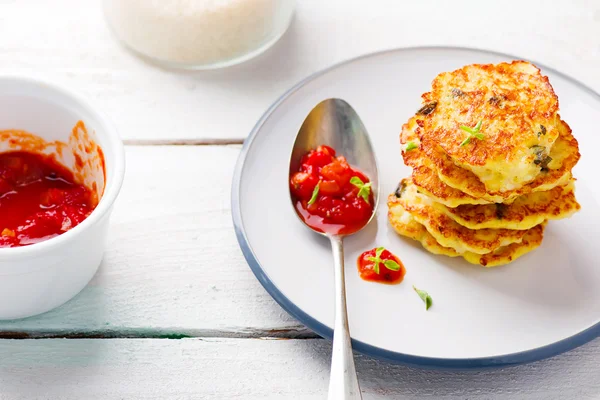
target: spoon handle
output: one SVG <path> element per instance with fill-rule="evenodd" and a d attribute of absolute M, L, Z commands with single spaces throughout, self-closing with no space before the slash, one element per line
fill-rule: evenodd
<path fill-rule="evenodd" d="M 344 268 L 343 242 L 342 237 L 336 236 L 330 236 L 333 254 L 334 262 L 335 298 L 335 321 L 333 341 L 332 357 L 328 398 L 330 400 L 360 400 L 362 397 L 355 368 L 350 336 L 346 303 L 346 298 Z"/>

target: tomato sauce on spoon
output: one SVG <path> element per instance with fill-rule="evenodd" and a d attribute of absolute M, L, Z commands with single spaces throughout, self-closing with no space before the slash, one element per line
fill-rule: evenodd
<path fill-rule="evenodd" d="M 301 161 L 300 169 L 291 175 L 290 180 L 291 193 L 295 208 L 306 224 L 321 232 L 333 234 L 350 234 L 359 230 L 370 220 L 374 204 L 374 200 L 369 178 L 360 171 L 350 166 L 344 156 L 337 156 L 335 150 L 328 146 L 322 145 L 304 155 Z"/>

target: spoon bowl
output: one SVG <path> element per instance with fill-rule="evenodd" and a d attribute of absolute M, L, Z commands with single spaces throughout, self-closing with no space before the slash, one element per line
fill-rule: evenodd
<path fill-rule="evenodd" d="M 379 185 L 377 164 L 374 151 L 366 129 L 356 112 L 345 100 L 333 98 L 322 101 L 313 108 L 304 121 L 295 140 L 290 160 L 289 177 L 300 169 L 302 156 L 321 145 L 326 145 L 336 150 L 337 154 L 344 156 L 350 165 L 357 168 L 367 175 L 372 184 L 371 188 L 374 200 L 374 204 L 371 218 L 363 227 L 367 225 L 374 217 L 379 200 Z M 325 236 L 330 235 L 314 229 L 305 222 L 294 207 L 298 218 L 313 231 Z M 290 192 L 290 198 L 293 207 L 293 199 Z"/>
<path fill-rule="evenodd" d="M 330 239 L 333 253 L 335 285 L 335 319 L 329 392 L 328 399 L 333 400 L 357 400 L 362 398 L 355 368 L 350 336 L 346 303 L 343 244 L 343 237 L 361 231 L 372 219 L 376 212 L 379 199 L 379 185 L 377 164 L 372 145 L 365 127 L 355 110 L 346 102 L 340 99 L 326 99 L 313 108 L 301 126 L 294 144 L 290 161 L 289 176 L 300 170 L 302 157 L 307 153 L 321 145 L 326 145 L 334 149 L 337 154 L 344 156 L 351 166 L 358 169 L 369 178 L 373 200 L 373 206 L 370 217 L 363 225 L 343 234 L 317 230 L 305 222 L 294 203 L 294 199 L 290 188 L 290 199 L 299 219 L 312 230 Z"/>

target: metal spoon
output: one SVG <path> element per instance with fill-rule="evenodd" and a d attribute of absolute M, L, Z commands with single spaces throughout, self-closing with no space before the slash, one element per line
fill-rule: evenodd
<path fill-rule="evenodd" d="M 326 99 L 313 108 L 303 123 L 295 141 L 290 162 L 290 176 L 299 170 L 302 156 L 320 145 L 327 145 L 335 149 L 337 154 L 345 156 L 349 164 L 365 173 L 372 183 L 374 206 L 369 223 L 375 214 L 379 197 L 378 171 L 373 149 L 367 132 L 360 118 L 351 106 L 341 99 Z M 344 236 L 319 232 L 305 224 L 314 231 L 330 239 L 333 253 L 335 286 L 335 319 L 329 391 L 328 399 L 333 400 L 362 399 L 359 385 L 356 373 L 349 330 L 346 300 L 344 269 L 343 240 Z M 298 215 L 303 224 L 303 219 Z"/>

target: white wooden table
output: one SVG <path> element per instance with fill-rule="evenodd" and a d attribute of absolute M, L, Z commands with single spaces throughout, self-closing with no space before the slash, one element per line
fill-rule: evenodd
<path fill-rule="evenodd" d="M 0 323 L 0 386 L 0 399 L 321 399 L 326 397 L 330 344 L 316 336 L 284 312 L 256 281 L 240 253 L 232 227 L 230 211 L 230 180 L 242 141 L 266 107 L 294 82 L 330 64 L 368 52 L 394 47 L 425 45 L 451 45 L 483 48 L 520 55 L 558 69 L 600 90 L 600 2 L 593 0 L 561 1 L 509 0 L 495 3 L 479 1 L 299 0 L 297 15 L 288 33 L 275 47 L 258 59 L 227 70 L 195 73 L 162 70 L 142 62 L 121 48 L 109 34 L 102 17 L 99 1 L 63 0 L 0 0 L 0 73 L 40 74 L 85 92 L 114 119 L 127 145 L 127 175 L 113 216 L 108 249 L 100 270 L 88 287 L 74 299 L 55 311 L 27 320 Z M 600 339 L 553 359 L 513 368 L 462 372 L 430 371 L 390 365 L 358 354 L 357 365 L 365 399 L 393 398 L 400 399 L 595 399 L 600 398 Z"/>

